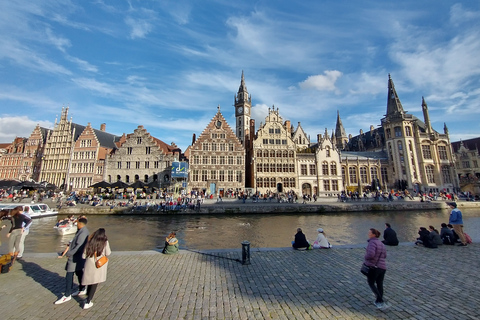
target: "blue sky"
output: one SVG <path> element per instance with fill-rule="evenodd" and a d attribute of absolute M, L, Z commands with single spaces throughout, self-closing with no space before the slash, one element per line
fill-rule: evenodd
<path fill-rule="evenodd" d="M 357 135 L 360 129 L 368 130 L 371 124 L 377 127 L 386 111 L 388 73 L 392 76 L 404 109 L 422 120 L 421 99 L 425 96 L 434 130 L 441 132 L 446 121 L 452 141 L 480 136 L 480 1 L 424 1 L 192 1 L 114 0 L 80 1 L 57 0 L 29 1 L 18 0 L 0 2 L 0 142 L 11 142 L 15 136 L 29 136 L 36 124 L 51 128 L 63 106 L 69 106 L 69 114 L 75 123 L 86 125 L 89 121 L 95 129 L 106 122 L 108 132 L 119 135 L 132 132 L 139 125 L 143 125 L 151 134 L 167 143 L 175 142 L 183 151 L 191 143 L 193 133 L 199 135 L 215 114 L 219 105 L 230 126 L 235 127 L 233 102 L 240 83 L 241 71 L 245 72 L 246 84 L 253 101 L 252 117 L 256 119 L 257 129 L 272 105 L 296 126 L 298 121 L 314 141 L 318 133 L 334 129 L 338 109 L 347 133 Z"/>

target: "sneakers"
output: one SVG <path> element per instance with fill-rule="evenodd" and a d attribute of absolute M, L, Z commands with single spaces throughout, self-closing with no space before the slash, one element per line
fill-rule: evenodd
<path fill-rule="evenodd" d="M 76 292 L 72 293 L 72 295 L 73 297 L 82 295 L 86 295 L 87 293 L 86 287 L 85 289 L 81 290 L 83 291 L 79 291 L 77 290 Z"/>
<path fill-rule="evenodd" d="M 71 300 L 71 296 L 65 297 L 67 296 L 61 296 L 63 297 L 56 301 L 55 302 L 54 304 L 59 305 L 57 304 L 61 304 L 70 300 Z"/>
<path fill-rule="evenodd" d="M 83 309 L 88 309 L 92 307 L 93 306 L 93 302 L 90 301 L 89 303 L 85 303 L 83 307 Z"/>
<path fill-rule="evenodd" d="M 374 302 L 375 306 L 379 309 L 383 309 L 385 306 L 384 302 L 375 302 L 375 304 Z"/>

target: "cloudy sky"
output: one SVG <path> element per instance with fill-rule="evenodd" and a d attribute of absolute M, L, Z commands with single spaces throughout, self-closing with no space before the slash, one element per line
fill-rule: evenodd
<path fill-rule="evenodd" d="M 388 73 L 390 73 L 405 110 L 423 120 L 420 100 L 425 96 L 434 130 L 441 132 L 446 121 L 452 141 L 480 136 L 480 1 L 337 1 L 234 1 L 86 0 L 82 1 L 54 0 L 32 1 L 17 0 L 0 2 L 0 142 L 11 142 L 15 136 L 29 136 L 36 124 L 51 128 L 64 106 L 69 106 L 69 114 L 75 123 L 99 128 L 101 123 L 106 123 L 108 132 L 119 135 L 131 132 L 141 124 L 154 136 L 168 143 L 174 142 L 184 150 L 191 143 L 193 133 L 199 135 L 217 111 L 217 104 L 231 126 L 235 125 L 233 103 L 243 69 L 248 90 L 253 100 L 252 116 L 259 126 L 272 105 L 295 125 L 299 122 L 312 139 L 319 133 L 334 129 L 338 109 L 347 133 L 357 135 L 360 129 L 368 130 L 371 125 L 378 126 L 386 110 Z"/>

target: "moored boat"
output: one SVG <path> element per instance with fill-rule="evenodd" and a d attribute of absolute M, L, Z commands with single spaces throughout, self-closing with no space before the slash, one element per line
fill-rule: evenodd
<path fill-rule="evenodd" d="M 53 210 L 46 204 L 42 203 L 32 203 L 30 204 L 11 204 L 0 206 L 0 209 L 6 209 L 10 210 L 15 208 L 19 206 L 23 207 L 23 211 L 28 214 L 31 218 L 37 218 L 46 216 L 50 216 L 57 215 L 59 211 Z"/>
<path fill-rule="evenodd" d="M 63 236 L 64 235 L 76 233 L 78 229 L 76 224 L 70 223 L 52 227 L 57 231 L 58 234 Z"/>

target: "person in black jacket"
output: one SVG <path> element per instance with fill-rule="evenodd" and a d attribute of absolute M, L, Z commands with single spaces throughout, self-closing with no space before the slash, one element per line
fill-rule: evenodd
<path fill-rule="evenodd" d="M 303 249 L 308 250 L 310 245 L 306 238 L 305 233 L 304 235 L 301 228 L 297 228 L 297 232 L 295 235 L 295 239 L 292 243 L 293 248 L 298 249 Z"/>
<path fill-rule="evenodd" d="M 455 243 L 453 232 L 448 228 L 446 223 L 442 223 L 441 225 L 440 236 L 443 242 L 443 244 L 450 245 L 454 245 Z"/>
<path fill-rule="evenodd" d="M 386 228 L 385 228 L 383 236 L 384 240 L 382 242 L 386 245 L 393 246 L 397 246 L 399 243 L 396 233 L 391 227 L 392 226 L 388 223 L 385 223 Z"/>
<path fill-rule="evenodd" d="M 417 245 L 423 245 L 424 247 L 431 248 L 438 248 L 437 244 L 436 243 L 431 241 L 430 238 L 430 232 L 424 227 L 420 227 L 418 234 L 420 236 L 415 243 Z"/>

